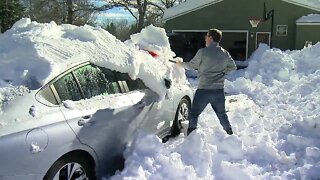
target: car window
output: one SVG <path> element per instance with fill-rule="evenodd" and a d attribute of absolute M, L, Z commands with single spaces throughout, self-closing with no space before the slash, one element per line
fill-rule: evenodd
<path fill-rule="evenodd" d="M 141 79 L 132 80 L 129 76 L 128 74 L 124 73 L 116 72 L 116 76 L 119 82 L 120 81 L 125 81 L 129 89 L 129 91 L 139 90 L 143 89 L 147 89 L 147 88 L 144 84 Z"/>
<path fill-rule="evenodd" d="M 118 83 L 112 84 L 112 76 L 109 81 L 109 77 L 104 74 L 100 69 L 94 66 L 90 65 L 85 66 L 78 69 L 73 72 L 77 79 L 84 94 L 85 98 L 90 98 L 99 95 L 106 95 L 110 94 L 119 93 L 120 92 L 119 87 L 117 84 Z"/>
<path fill-rule="evenodd" d="M 51 86 L 49 86 L 45 87 L 45 88 L 41 90 L 40 95 L 49 102 L 53 104 L 57 105 L 58 103 L 50 87 Z"/>
<path fill-rule="evenodd" d="M 59 96 L 61 101 L 69 100 L 76 101 L 83 99 L 76 82 L 75 79 L 71 73 L 68 73 L 68 74 L 64 76 L 55 82 L 53 84 Z"/>
<path fill-rule="evenodd" d="M 108 89 L 109 87 L 110 91 L 114 91 L 114 93 L 119 93 L 121 92 L 119 84 L 114 72 L 109 69 L 104 68 L 102 67 L 97 68 L 102 71 L 103 76 L 107 78 L 108 82 Z"/>

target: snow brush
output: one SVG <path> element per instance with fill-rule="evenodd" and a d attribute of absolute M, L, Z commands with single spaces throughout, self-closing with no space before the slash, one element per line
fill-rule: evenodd
<path fill-rule="evenodd" d="M 168 62 L 177 63 L 177 61 L 172 60 L 168 60 L 170 61 Z"/>

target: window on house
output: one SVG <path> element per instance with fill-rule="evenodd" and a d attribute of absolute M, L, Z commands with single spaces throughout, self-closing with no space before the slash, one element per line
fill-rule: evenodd
<path fill-rule="evenodd" d="M 276 35 L 279 36 L 287 36 L 287 25 L 277 25 L 276 30 Z"/>

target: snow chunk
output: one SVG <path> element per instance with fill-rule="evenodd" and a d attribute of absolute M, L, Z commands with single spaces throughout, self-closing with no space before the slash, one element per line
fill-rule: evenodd
<path fill-rule="evenodd" d="M 306 150 L 306 156 L 318 158 L 316 157 L 320 157 L 320 149 L 316 147 L 307 147 Z"/>
<path fill-rule="evenodd" d="M 22 86 L 14 87 L 9 85 L 5 86 L 3 85 L 1 88 L 1 82 L 0 85 L 0 114 L 2 113 L 2 109 L 4 105 L 12 100 L 16 97 L 18 96 L 22 96 L 27 93 L 30 92 L 26 87 Z M 0 121 L 0 126 L 2 122 L 3 123 L 4 122 Z"/>
<path fill-rule="evenodd" d="M 29 18 L 22 18 L 22 19 L 16 22 L 12 27 L 14 29 L 27 27 L 30 23 L 31 25 L 31 19 Z"/>
<path fill-rule="evenodd" d="M 67 28 L 66 28 L 64 36 L 66 38 L 68 38 L 72 40 L 77 40 L 85 42 L 88 41 L 94 41 L 98 38 L 96 38 L 94 30 L 93 30 L 89 27 L 88 29 L 86 25 L 82 27 L 78 27 L 70 25 L 62 25 L 65 27 L 69 27 Z"/>
<path fill-rule="evenodd" d="M 225 175 L 226 179 L 235 180 L 241 179 L 243 180 L 247 180 L 254 179 L 254 177 L 250 176 L 250 174 L 246 172 L 246 167 L 244 165 L 237 163 L 230 163 L 226 161 L 223 161 L 221 165 L 223 174 Z M 231 172 L 233 173 L 230 173 Z"/>
<path fill-rule="evenodd" d="M 168 38 L 164 29 L 158 28 L 152 25 L 151 25 L 147 27 L 143 29 L 142 29 L 141 33 L 131 35 L 131 39 L 134 44 L 138 45 L 141 49 L 146 50 L 155 51 L 155 53 L 161 53 L 161 55 L 168 54 L 168 52 L 171 52 L 170 45 Z"/>
<path fill-rule="evenodd" d="M 218 150 L 220 153 L 224 153 L 231 157 L 231 158 L 236 159 L 241 159 L 243 157 L 242 142 L 241 140 L 234 136 L 230 136 L 223 140 L 219 146 L 218 145 Z"/>

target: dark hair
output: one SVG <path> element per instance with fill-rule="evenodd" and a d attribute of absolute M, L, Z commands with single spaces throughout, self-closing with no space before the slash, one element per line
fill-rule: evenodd
<path fill-rule="evenodd" d="M 209 29 L 208 31 L 208 35 L 212 37 L 215 42 L 219 43 L 221 41 L 222 37 L 222 32 L 220 30 L 216 29 Z"/>

